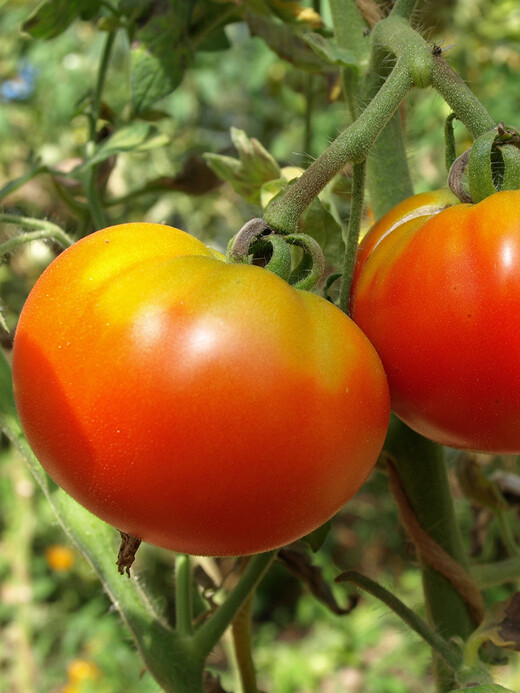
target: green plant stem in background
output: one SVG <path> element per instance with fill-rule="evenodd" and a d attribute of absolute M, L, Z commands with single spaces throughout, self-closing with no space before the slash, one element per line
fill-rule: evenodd
<path fill-rule="evenodd" d="M 252 592 L 243 604 L 232 624 L 232 631 L 235 655 L 242 688 L 242 693 L 258 693 L 258 688 L 256 680 L 256 675 L 251 648 L 251 633 L 252 611 L 254 595 Z"/>
<path fill-rule="evenodd" d="M 192 620 L 193 614 L 190 557 L 185 554 L 176 554 L 175 561 L 175 595 L 176 629 L 180 636 L 188 636 L 192 634 Z"/>
<path fill-rule="evenodd" d="M 97 136 L 97 124 L 99 119 L 102 94 L 106 78 L 107 70 L 116 34 L 113 32 L 108 32 L 105 43 L 100 64 L 92 102 L 91 112 L 89 116 L 89 140 L 86 146 L 86 159 L 90 158 L 95 152 Z M 85 188 L 89 207 L 93 221 L 97 229 L 101 229 L 107 225 L 107 221 L 106 217 L 97 187 L 97 177 L 98 165 L 89 166 L 85 175 Z"/>
<path fill-rule="evenodd" d="M 384 448 L 393 460 L 417 520 L 424 531 L 456 561 L 463 569 L 467 569 L 467 561 L 458 524 L 456 520 L 452 496 L 448 480 L 443 448 L 424 438 L 407 427 L 404 423 L 393 417 Z M 424 561 L 421 561 L 423 585 L 428 621 L 443 638 L 459 637 L 465 640 L 473 630 L 474 626 L 464 599 L 451 582 Z M 436 658 L 435 671 L 438 693 L 449 691 L 455 687 L 454 673 Z"/>
<path fill-rule="evenodd" d="M 455 673 L 461 664 L 461 654 L 451 647 L 446 640 L 433 631 L 426 622 L 392 593 L 366 576 L 354 571 L 347 571 L 336 578 L 336 582 L 351 582 L 381 601 L 423 639 L 444 661 L 447 666 Z"/>
<path fill-rule="evenodd" d="M 198 650 L 208 654 L 222 636 L 230 623 L 235 617 L 244 602 L 257 586 L 276 556 L 276 551 L 272 551 L 253 556 L 248 563 L 237 584 L 228 596 L 223 604 L 209 617 L 195 634 L 193 638 Z"/>
<path fill-rule="evenodd" d="M 417 0 L 396 0 L 391 12 L 391 15 L 401 17 L 407 19 L 411 18 L 417 4 Z"/>
<path fill-rule="evenodd" d="M 350 313 L 350 295 L 354 268 L 356 257 L 359 238 L 360 226 L 363 214 L 366 165 L 365 161 L 353 165 L 352 194 L 351 207 L 349 221 L 348 232 L 345 247 L 345 253 L 343 261 L 339 298 L 339 306 L 348 316 Z"/>
<path fill-rule="evenodd" d="M 517 582 L 520 578 L 520 557 L 516 556 L 493 563 L 483 564 L 475 564 L 471 565 L 471 574 L 476 583 L 482 588 L 503 584 L 513 581 Z"/>
<path fill-rule="evenodd" d="M 362 78 L 361 70 L 367 65 L 370 51 L 370 41 L 367 35 L 367 26 L 354 0 L 329 0 L 330 8 L 335 39 L 339 47 L 351 50 L 358 61 L 359 69 L 349 68 L 342 68 L 342 79 L 345 98 L 352 120 L 356 119 L 361 114 Z"/>
<path fill-rule="evenodd" d="M 37 229 L 30 232 L 17 235 L 0 244 L 0 256 L 12 251 L 16 248 L 26 243 L 37 240 L 42 240 L 53 241 L 65 248 L 73 244 L 73 240 L 65 231 L 55 224 L 51 222 L 34 218 L 0 213 L 0 223 L 14 224 L 27 229 Z"/>

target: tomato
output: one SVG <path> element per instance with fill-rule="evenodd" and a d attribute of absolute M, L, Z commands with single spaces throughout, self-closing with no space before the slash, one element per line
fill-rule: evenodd
<path fill-rule="evenodd" d="M 371 229 L 360 246 L 352 292 L 352 317 L 376 347 L 388 376 L 393 411 L 411 428 L 435 441 L 453 447 L 500 453 L 520 453 L 520 191 L 499 192 L 476 204 L 458 204 L 447 190 L 412 197 L 394 208 Z"/>
<path fill-rule="evenodd" d="M 197 239 L 175 228 L 150 224 L 125 224 L 93 233 L 62 253 L 43 273 L 26 301 L 16 332 L 13 355 L 15 398 L 22 425 L 34 452 L 55 481 L 92 512 L 119 529 L 148 542 L 175 551 L 206 555 L 236 555 L 260 552 L 291 542 L 325 522 L 354 494 L 370 472 L 381 449 L 389 418 L 389 395 L 385 374 L 376 352 L 356 325 L 334 306 L 315 294 L 296 290 L 265 268 L 244 264 L 229 264 Z"/>

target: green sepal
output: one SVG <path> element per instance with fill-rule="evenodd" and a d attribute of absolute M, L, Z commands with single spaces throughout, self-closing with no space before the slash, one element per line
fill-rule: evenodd
<path fill-rule="evenodd" d="M 497 135 L 496 129 L 487 132 L 475 140 L 472 147 L 468 167 L 468 172 L 470 193 L 473 203 L 477 203 L 489 196 L 497 192 L 497 188 L 493 174 L 492 163 L 494 146 Z"/>

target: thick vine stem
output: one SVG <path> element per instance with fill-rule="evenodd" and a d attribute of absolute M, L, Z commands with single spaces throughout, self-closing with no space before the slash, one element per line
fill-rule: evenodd
<path fill-rule="evenodd" d="M 296 231 L 299 217 L 307 207 L 339 170 L 349 162 L 357 163 L 364 160 L 370 148 L 383 128 L 390 119 L 406 94 L 413 85 L 413 81 L 406 66 L 398 61 L 391 74 L 361 116 L 335 140 L 323 154 L 296 180 L 279 201 L 273 202 L 266 212 L 265 219 L 269 226 L 282 233 L 292 233 Z"/>
<path fill-rule="evenodd" d="M 373 45 L 394 55 L 397 60 L 389 76 L 358 119 L 348 127 L 287 191 L 280 200 L 274 202 L 266 212 L 265 221 L 279 233 L 295 233 L 300 215 L 338 171 L 348 163 L 358 163 L 365 159 L 370 149 L 412 87 L 422 88 L 433 85 L 475 138 L 496 126 L 495 122 L 471 91 L 439 55 L 433 53 L 431 48 L 421 36 L 413 30 L 403 16 L 390 16 L 377 24 L 373 31 Z"/>

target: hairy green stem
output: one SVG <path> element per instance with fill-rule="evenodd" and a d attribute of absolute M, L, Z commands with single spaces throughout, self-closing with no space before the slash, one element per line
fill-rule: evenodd
<path fill-rule="evenodd" d="M 461 664 L 460 655 L 448 643 L 445 639 L 440 636 L 417 614 L 407 606 L 391 592 L 366 576 L 352 570 L 341 574 L 336 580 L 337 582 L 350 581 L 382 602 L 421 637 L 444 661 L 455 673 Z"/>
<path fill-rule="evenodd" d="M 476 138 L 495 127 L 495 122 L 478 99 L 464 82 L 440 56 L 433 56 L 434 69 L 432 75 L 432 85 L 452 109 L 458 119 L 462 121 L 473 137 Z"/>
<path fill-rule="evenodd" d="M 354 269 L 357 252 L 361 220 L 363 215 L 366 163 L 364 161 L 353 165 L 352 196 L 348 230 L 342 269 L 342 274 L 339 297 L 339 306 L 348 316 L 350 313 L 350 295 Z"/>
<path fill-rule="evenodd" d="M 415 9 L 418 0 L 396 0 L 394 5 L 391 11 L 391 16 L 398 16 L 406 19 L 410 19 Z"/>
<path fill-rule="evenodd" d="M 175 595 L 176 629 L 180 636 L 188 636 L 192 634 L 192 619 L 193 615 L 192 592 L 190 558 L 187 554 L 176 554 L 175 561 Z"/>
<path fill-rule="evenodd" d="M 234 589 L 230 593 L 226 599 L 193 636 L 194 644 L 198 651 L 208 654 L 222 636 L 229 624 L 235 617 L 244 602 L 259 583 L 276 556 L 276 551 L 272 551 L 255 555 L 250 560 Z"/>
<path fill-rule="evenodd" d="M 9 214 L 0 213 L 0 222 L 17 225 L 23 228 L 32 229 L 37 229 L 34 231 L 17 235 L 0 244 L 0 256 L 13 250 L 17 247 L 31 241 L 40 240 L 50 240 L 55 242 L 65 248 L 73 244 L 73 239 L 60 227 L 49 221 Z"/>
<path fill-rule="evenodd" d="M 363 161 L 376 138 L 413 84 L 406 65 L 397 63 L 393 71 L 372 101 L 360 117 L 345 130 L 287 191 L 279 202 L 275 202 L 266 210 L 265 219 L 272 228 L 283 233 L 291 233 L 297 230 L 298 219 L 306 208 L 332 178 L 348 162 L 356 163 Z"/>

